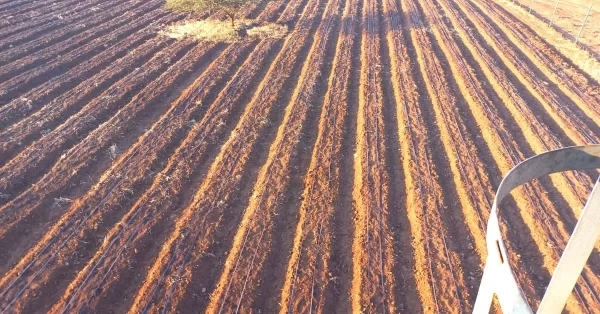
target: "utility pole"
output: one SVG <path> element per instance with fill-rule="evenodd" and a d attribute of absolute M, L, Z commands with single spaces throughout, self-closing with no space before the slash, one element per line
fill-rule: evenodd
<path fill-rule="evenodd" d="M 529 7 L 528 14 L 531 14 L 532 8 L 532 6 L 534 2 L 534 0 L 531 0 Z"/>
<path fill-rule="evenodd" d="M 557 0 L 552 14 L 550 19 L 549 26 L 552 26 L 555 14 L 557 10 L 558 5 L 560 0 Z"/>
<path fill-rule="evenodd" d="M 575 44 L 577 44 L 583 31 L 584 27 L 585 26 L 591 12 L 593 5 L 593 1 L 590 5 L 584 20 L 582 25 L 575 40 Z"/>

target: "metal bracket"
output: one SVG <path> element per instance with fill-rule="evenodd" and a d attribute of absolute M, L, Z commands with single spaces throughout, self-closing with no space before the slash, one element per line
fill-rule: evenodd
<path fill-rule="evenodd" d="M 509 262 L 507 251 L 500 231 L 497 206 L 512 190 L 529 181 L 553 173 L 574 170 L 600 169 L 600 145 L 590 145 L 564 148 L 544 153 L 525 160 L 516 166 L 505 176 L 498 189 L 488 222 L 486 240 L 488 254 L 482 280 L 479 289 L 473 312 L 477 314 L 489 313 L 494 293 L 497 295 L 500 305 L 504 313 L 534 313 L 519 287 Z M 600 178 L 599 178 L 580 216 L 577 224 L 555 270 L 537 313 L 561 313 L 591 252 L 600 235 Z"/>

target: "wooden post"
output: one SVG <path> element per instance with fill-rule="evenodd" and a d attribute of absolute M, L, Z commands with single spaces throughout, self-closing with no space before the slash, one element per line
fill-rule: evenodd
<path fill-rule="evenodd" d="M 528 14 L 531 14 L 532 8 L 532 7 L 534 0 L 531 0 L 529 7 Z"/>
<path fill-rule="evenodd" d="M 575 44 L 577 44 L 583 31 L 585 25 L 588 19 L 592 9 L 593 3 L 593 1 L 590 5 L 584 20 L 582 25 L 575 40 Z"/>
<path fill-rule="evenodd" d="M 558 5 L 560 0 L 557 0 L 551 17 L 550 19 L 549 26 L 551 27 L 553 23 L 554 17 L 557 10 Z"/>

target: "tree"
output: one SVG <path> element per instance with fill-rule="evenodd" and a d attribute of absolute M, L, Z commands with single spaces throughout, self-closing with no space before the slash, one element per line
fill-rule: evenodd
<path fill-rule="evenodd" d="M 167 0 L 166 3 L 168 9 L 181 12 L 191 12 L 198 13 L 205 12 L 210 13 L 221 12 L 227 16 L 230 19 L 232 28 L 235 28 L 235 18 L 241 7 L 247 4 L 259 2 L 262 0 Z"/>

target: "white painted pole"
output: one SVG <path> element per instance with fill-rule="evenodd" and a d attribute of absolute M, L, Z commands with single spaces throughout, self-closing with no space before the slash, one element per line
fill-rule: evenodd
<path fill-rule="evenodd" d="M 593 1 L 590 5 L 584 20 L 582 25 L 575 40 L 575 44 L 577 44 L 583 31 L 584 27 L 586 24 L 592 9 L 593 3 Z"/>
<path fill-rule="evenodd" d="M 531 0 L 529 7 L 528 14 L 531 14 L 532 8 L 532 6 L 534 2 L 534 0 Z"/>
<path fill-rule="evenodd" d="M 551 17 L 550 19 L 549 26 L 552 26 L 554 19 L 554 17 L 556 13 L 558 5 L 560 0 L 557 0 Z"/>

